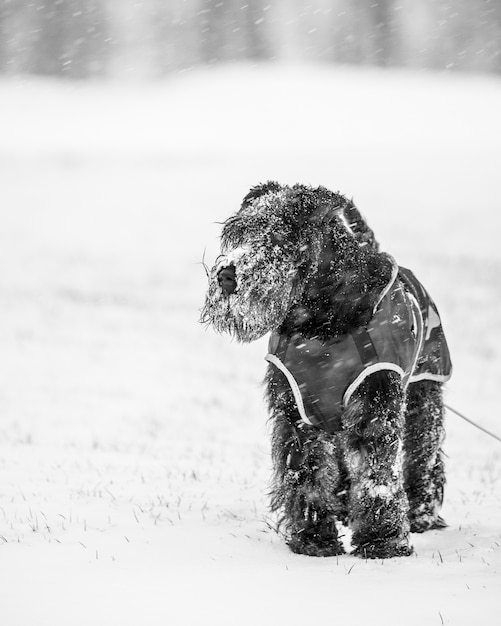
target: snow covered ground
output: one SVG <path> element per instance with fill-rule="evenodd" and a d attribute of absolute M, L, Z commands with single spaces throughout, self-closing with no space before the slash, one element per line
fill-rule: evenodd
<path fill-rule="evenodd" d="M 501 370 L 501 216 L 501 83 L 499 79 L 301 66 L 231 66 L 191 73 L 160 83 L 79 84 L 17 79 L 0 81 L 0 622 L 6 626 L 51 626 L 169 624 L 174 626 L 337 623 L 385 625 L 497 625 L 501 606 L 501 445 L 453 415 L 448 415 L 448 484 L 444 509 L 448 530 L 413 536 L 416 553 L 410 558 L 367 562 L 350 556 L 316 559 L 291 554 L 273 530 L 266 506 L 270 461 L 262 387 L 266 340 L 242 347 L 196 323 L 207 283 L 200 261 L 217 255 L 219 225 L 237 206 L 249 187 L 266 179 L 324 185 L 352 196 L 375 230 L 384 248 L 413 270 L 429 288 L 441 310 L 456 370 L 448 389 L 448 403 L 501 434 L 498 399 Z"/>

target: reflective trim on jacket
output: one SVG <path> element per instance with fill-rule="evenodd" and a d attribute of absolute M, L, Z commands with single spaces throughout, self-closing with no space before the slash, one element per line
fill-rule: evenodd
<path fill-rule="evenodd" d="M 378 371 L 394 371 L 401 377 L 404 388 L 410 383 L 425 379 L 444 381 L 450 379 L 452 368 L 450 357 L 437 308 L 424 288 L 409 269 L 399 267 L 395 264 L 392 280 L 382 292 L 373 316 L 366 326 L 358 328 L 349 334 L 324 342 L 316 338 L 306 339 L 299 332 L 289 337 L 273 332 L 269 344 L 269 353 L 265 358 L 285 375 L 291 387 L 300 416 L 306 423 L 320 427 L 330 432 L 341 431 L 341 415 L 353 394 L 367 377 Z"/>

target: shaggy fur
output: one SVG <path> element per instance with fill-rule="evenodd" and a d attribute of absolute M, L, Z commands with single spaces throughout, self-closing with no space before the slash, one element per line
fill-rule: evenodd
<path fill-rule="evenodd" d="M 351 525 L 354 553 L 368 559 L 410 555 L 409 533 L 445 526 L 438 513 L 442 501 L 445 478 L 441 447 L 444 435 L 441 383 L 424 380 L 404 388 L 399 375 L 389 370 L 371 374 L 353 394 L 341 417 L 342 430 L 331 433 L 301 421 L 292 391 L 283 373 L 270 364 L 266 377 L 266 394 L 272 427 L 272 455 L 274 467 L 271 507 L 279 514 L 286 541 L 293 552 L 317 556 L 338 555 L 345 551 L 337 533 L 340 524 Z M 270 182 L 253 188 L 243 200 L 240 210 L 225 222 L 222 234 L 222 253 L 211 272 L 209 287 L 201 319 L 221 332 L 227 332 L 243 342 L 254 341 L 274 329 L 287 336 L 297 333 L 308 339 L 330 340 L 369 323 L 380 292 L 391 278 L 392 266 L 388 256 L 380 252 L 375 236 L 351 201 L 322 187 L 314 189 L 300 185 L 289 187 Z"/>

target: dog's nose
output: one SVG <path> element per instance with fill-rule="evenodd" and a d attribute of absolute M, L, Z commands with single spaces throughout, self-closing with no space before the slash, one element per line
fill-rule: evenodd
<path fill-rule="evenodd" d="M 231 265 L 221 269 L 217 275 L 218 282 L 224 294 L 228 296 L 233 293 L 236 289 L 236 280 L 235 269 L 233 265 Z"/>

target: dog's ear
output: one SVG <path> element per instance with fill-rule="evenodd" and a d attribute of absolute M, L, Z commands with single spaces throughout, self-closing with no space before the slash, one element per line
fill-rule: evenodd
<path fill-rule="evenodd" d="M 258 184 L 250 189 L 250 190 L 244 198 L 242 202 L 242 208 L 247 206 L 254 200 L 270 192 L 277 192 L 281 190 L 282 186 L 278 182 L 274 181 L 267 181 L 267 182 Z"/>
<path fill-rule="evenodd" d="M 309 190 L 309 196 L 305 204 L 307 213 L 310 214 L 309 221 L 316 224 L 319 228 L 326 227 L 336 218 L 344 227 L 348 235 L 353 237 L 357 242 L 360 247 L 368 246 L 375 251 L 379 251 L 379 245 L 372 230 L 368 225 L 366 221 L 353 202 L 338 192 L 333 192 L 323 187 Z M 317 200 L 315 204 L 313 199 Z"/>
<path fill-rule="evenodd" d="M 352 231 L 360 246 L 364 246 L 367 245 L 375 251 L 379 251 L 379 245 L 372 230 L 368 225 L 365 219 L 354 204 L 352 200 L 349 200 L 343 210 L 343 213 L 349 227 Z"/>

